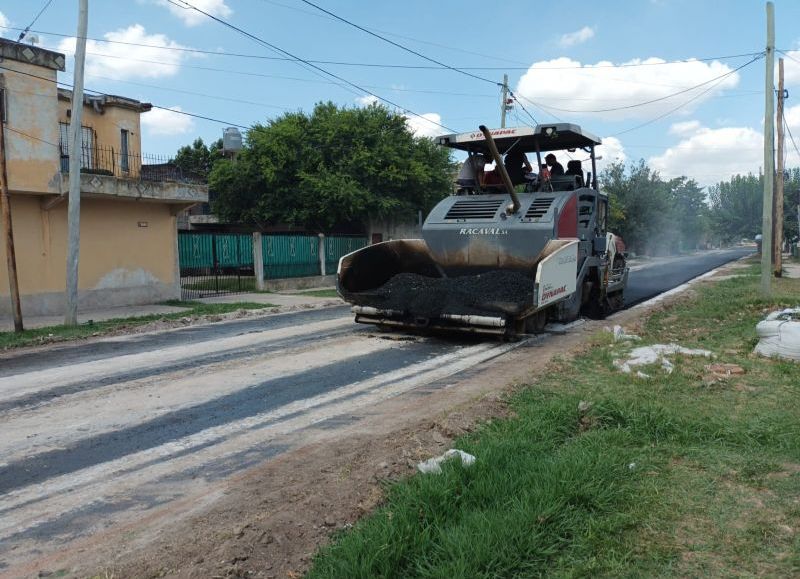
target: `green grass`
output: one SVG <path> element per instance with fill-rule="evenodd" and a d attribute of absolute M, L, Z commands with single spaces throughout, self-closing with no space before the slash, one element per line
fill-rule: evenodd
<path fill-rule="evenodd" d="M 317 297 L 324 298 L 338 298 L 339 296 L 335 289 L 321 289 L 319 290 L 315 290 L 295 292 L 297 296 L 298 295 Z"/>
<path fill-rule="evenodd" d="M 60 325 L 26 330 L 20 333 L 10 332 L 0 332 L 0 350 L 54 342 L 72 340 L 103 335 L 157 321 L 167 321 L 180 319 L 188 316 L 217 315 L 244 309 L 250 310 L 274 307 L 274 305 L 248 302 L 209 304 L 193 301 L 171 300 L 163 303 L 167 305 L 187 308 L 180 312 L 165 314 L 156 314 L 108 320 L 82 324 L 72 327 Z"/>
<path fill-rule="evenodd" d="M 775 280 L 775 298 L 767 301 L 758 296 L 758 278 L 742 277 L 700 288 L 698 296 L 651 316 L 641 332 L 644 344 L 672 342 L 713 350 L 717 362 L 740 364 L 747 373 L 712 383 L 705 358 L 673 358 L 675 370 L 671 375 L 650 367 L 651 380 L 635 379 L 614 369 L 613 362 L 633 346 L 613 343 L 608 334 L 595 336 L 593 346 L 573 360 L 552 363 L 546 376 L 511 397 L 514 418 L 491 422 L 454 445 L 477 456 L 476 465 L 467 469 L 449 463 L 441 476 L 421 475 L 388 486 L 385 504 L 317 554 L 309 577 L 482 577 L 591 576 L 622 577 L 671 576 L 797 576 L 800 572 L 800 365 L 750 356 L 756 337 L 754 326 L 768 310 L 800 303 L 800 280 Z M 581 400 L 592 402 L 592 408 L 582 417 L 576 408 Z"/>

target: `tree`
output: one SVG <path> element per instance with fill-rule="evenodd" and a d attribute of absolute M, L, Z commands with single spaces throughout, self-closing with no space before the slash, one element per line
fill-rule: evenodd
<path fill-rule="evenodd" d="M 666 183 L 669 196 L 670 214 L 672 248 L 673 252 L 694 249 L 698 248 L 709 229 L 709 209 L 706 203 L 706 195 L 702 188 L 692 179 L 684 176 L 672 179 Z"/>
<path fill-rule="evenodd" d="M 222 159 L 222 139 L 215 141 L 210 147 L 205 145 L 202 138 L 198 138 L 189 146 L 184 146 L 179 149 L 171 162 L 182 170 L 184 176 L 198 178 L 206 182 L 215 162 Z"/>
<path fill-rule="evenodd" d="M 609 194 L 609 229 L 622 236 L 629 250 L 636 253 L 656 253 L 669 247 L 662 234 L 670 227 L 670 192 L 666 183 L 642 159 L 637 164 L 632 164 L 627 169 L 623 163 L 615 163 L 608 167 L 601 175 L 602 188 Z"/>
<path fill-rule="evenodd" d="M 763 184 L 763 177 L 749 174 L 745 176 L 737 175 L 726 182 L 721 182 L 709 188 L 709 196 L 711 208 L 710 215 L 711 229 L 723 242 L 738 241 L 743 238 L 752 240 L 762 230 Z"/>
<path fill-rule="evenodd" d="M 265 125 L 255 125 L 247 134 L 244 148 L 234 160 L 223 160 L 215 163 L 209 179 L 210 186 L 218 196 L 213 208 L 223 219 L 251 223 L 286 223 L 300 225 L 314 231 L 327 232 L 336 225 L 376 217 L 413 217 L 418 210 L 426 211 L 451 190 L 450 152 L 427 139 L 415 137 L 409 130 L 404 117 L 378 105 L 361 108 L 343 108 L 331 103 L 319 103 L 310 115 L 302 112 L 287 113 Z"/>

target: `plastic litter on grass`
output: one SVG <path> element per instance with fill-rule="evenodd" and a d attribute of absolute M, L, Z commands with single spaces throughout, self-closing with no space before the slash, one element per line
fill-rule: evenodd
<path fill-rule="evenodd" d="M 613 361 L 614 366 L 624 373 L 632 373 L 634 368 L 654 364 L 660 364 L 662 368 L 667 374 L 671 374 L 674 370 L 674 366 L 667 356 L 675 355 L 713 357 L 713 353 L 707 350 L 686 348 L 676 344 L 656 344 L 648 346 L 644 346 L 633 349 L 625 360 L 618 359 Z M 636 376 L 642 378 L 649 378 L 650 376 L 638 370 Z"/>
<path fill-rule="evenodd" d="M 442 474 L 441 464 L 446 461 L 457 457 L 460 461 L 462 466 L 468 467 L 474 464 L 476 457 L 463 451 L 455 449 L 450 449 L 440 456 L 432 458 L 417 464 L 417 468 L 421 473 L 428 474 Z"/>

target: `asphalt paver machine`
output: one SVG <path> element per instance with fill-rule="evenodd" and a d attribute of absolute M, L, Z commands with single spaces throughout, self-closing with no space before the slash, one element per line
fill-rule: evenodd
<path fill-rule="evenodd" d="M 608 197 L 598 189 L 595 150 L 601 140 L 571 123 L 487 130 L 440 136 L 437 144 L 492 159 L 503 185 L 493 187 L 467 186 L 439 202 L 425 219 L 421 239 L 402 239 L 373 244 L 340 258 L 336 287 L 343 299 L 352 304 L 356 322 L 418 330 L 453 330 L 505 336 L 541 331 L 548 322 L 570 322 L 582 314 L 598 318 L 622 307 L 628 272 L 622 240 L 607 230 Z M 503 164 L 503 154 L 524 152 L 535 166 L 523 183 L 513 184 Z M 549 175 L 542 165 L 544 155 L 553 151 L 568 167 L 565 175 Z"/>

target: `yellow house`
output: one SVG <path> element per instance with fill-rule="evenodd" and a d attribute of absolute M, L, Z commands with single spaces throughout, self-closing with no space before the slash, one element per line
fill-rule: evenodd
<path fill-rule="evenodd" d="M 86 309 L 157 302 L 180 297 L 176 215 L 193 204 L 208 201 L 207 185 L 190 182 L 170 163 L 155 163 L 141 152 L 140 115 L 150 110 L 152 105 L 114 95 L 88 95 L 84 98 L 82 120 L 79 309 Z M 56 88 L 56 73 L 64 70 L 65 55 L 36 47 L 0 39 L 0 106 L 5 134 L 7 171 L 21 301 L 24 315 L 63 314 L 65 302 L 69 152 L 67 135 L 72 99 L 71 91 Z M 0 318 L 12 316 L 3 231 L 0 242 Z"/>

